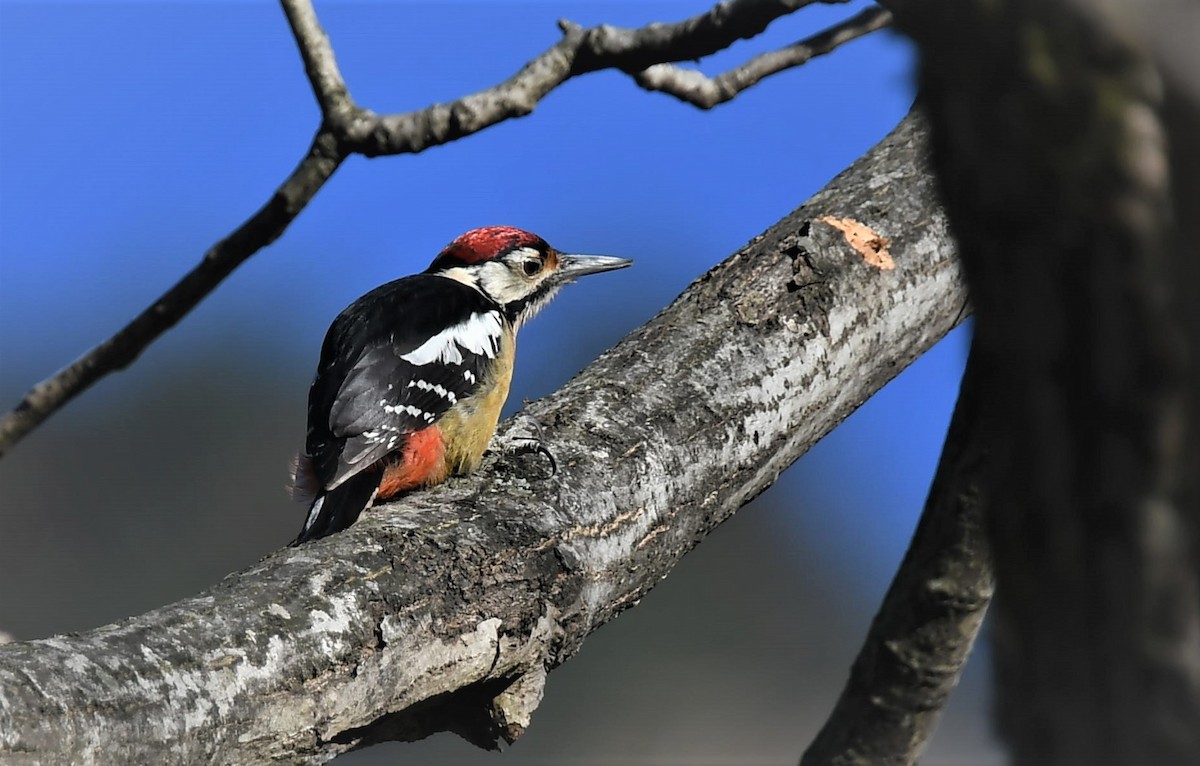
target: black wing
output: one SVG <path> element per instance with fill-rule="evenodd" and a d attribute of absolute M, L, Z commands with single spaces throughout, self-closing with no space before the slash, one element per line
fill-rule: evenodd
<path fill-rule="evenodd" d="M 418 274 L 389 283 L 360 298 L 337 317 L 327 334 L 309 398 L 309 430 L 305 445 L 322 491 L 332 489 L 395 450 L 402 448 L 407 434 L 432 425 L 458 401 L 472 395 L 481 384 L 487 364 L 497 355 L 505 321 L 498 307 L 473 288 L 444 276 Z"/>

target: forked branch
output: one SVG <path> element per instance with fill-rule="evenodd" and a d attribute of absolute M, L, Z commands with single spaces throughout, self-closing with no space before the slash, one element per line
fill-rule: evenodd
<path fill-rule="evenodd" d="M 708 77 L 698 70 L 688 69 L 671 64 L 657 64 L 633 75 L 637 84 L 648 90 L 666 93 L 703 109 L 709 109 L 730 100 L 767 77 L 799 66 L 814 58 L 831 52 L 843 44 L 890 25 L 892 21 L 892 13 L 875 5 L 836 25 L 792 45 L 756 56 L 740 66 L 714 77 Z"/>

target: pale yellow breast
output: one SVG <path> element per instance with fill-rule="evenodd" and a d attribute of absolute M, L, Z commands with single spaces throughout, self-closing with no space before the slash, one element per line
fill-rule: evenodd
<path fill-rule="evenodd" d="M 477 468 L 496 428 L 501 411 L 509 393 L 515 353 L 515 333 L 505 332 L 501 340 L 499 351 L 489 372 L 483 381 L 478 394 L 459 401 L 438 423 L 446 446 L 445 459 L 448 470 L 453 473 L 464 474 Z"/>

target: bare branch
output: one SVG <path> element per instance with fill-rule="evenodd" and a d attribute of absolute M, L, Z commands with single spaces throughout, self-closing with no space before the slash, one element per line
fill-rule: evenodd
<path fill-rule="evenodd" d="M 387 739 L 414 739 L 448 728 L 484 746 L 521 733 L 540 696 L 546 672 L 572 657 L 593 630 L 636 602 L 712 529 L 770 484 L 783 469 L 952 327 L 965 297 L 950 239 L 924 166 L 925 147 L 917 119 L 911 118 L 827 188 L 692 285 L 678 300 L 552 396 L 533 404 L 502 428 L 500 444 L 513 444 L 536 427 L 559 468 L 552 476 L 541 457 L 489 458 L 479 473 L 369 512 L 346 532 L 304 546 L 282 550 L 198 596 L 92 632 L 0 647 L 0 754 L 47 763 L 321 762 L 347 750 Z M 891 270 L 863 257 L 840 230 L 823 222 L 830 217 L 855 220 L 890 241 Z"/>
<path fill-rule="evenodd" d="M 675 24 L 652 24 L 636 29 L 625 29 L 604 25 L 588 31 L 578 54 L 573 75 L 605 68 L 616 68 L 632 73 L 661 62 L 698 59 L 723 49 L 740 39 L 749 39 L 761 33 L 775 19 L 816 3 L 839 4 L 849 0 L 725 0 L 704 13 Z M 565 31 L 573 26 L 566 22 L 560 22 Z"/>
<path fill-rule="evenodd" d="M 207 253 L 201 263 L 131 323 L 60 372 L 35 386 L 12 411 L 0 418 L 0 456 L 51 415 L 103 377 L 130 364 L 152 342 L 181 319 L 240 264 L 280 235 L 348 155 L 355 153 L 371 156 L 413 153 L 469 135 L 504 120 L 528 114 L 545 95 L 571 77 L 604 68 L 634 71 L 659 62 L 696 58 L 719 51 L 740 37 L 755 36 L 774 20 L 818 0 L 731 0 L 718 4 L 708 12 L 676 24 L 653 24 L 635 30 L 604 26 L 585 30 L 564 21 L 564 38 L 500 85 L 452 102 L 404 114 L 381 116 L 356 106 L 341 77 L 327 37 L 320 27 L 310 0 L 281 0 L 323 115 L 323 124 L 309 153 L 266 205 Z"/>
<path fill-rule="evenodd" d="M 107 374 L 124 368 L 133 362 L 150 343 L 177 323 L 233 271 L 253 254 L 275 240 L 334 172 L 344 158 L 333 136 L 323 131 L 318 133 L 305 157 L 264 206 L 227 237 L 214 245 L 191 271 L 120 331 L 27 393 L 19 405 L 0 420 L 0 455 L 61 407 Z"/>
<path fill-rule="evenodd" d="M 413 112 L 382 116 L 368 113 L 348 138 L 352 143 L 353 151 L 370 157 L 420 152 L 428 148 L 453 141 L 509 119 L 528 115 L 545 96 L 572 76 L 572 61 L 588 33 L 574 27 L 558 43 L 526 64 L 519 72 L 498 85 L 445 104 L 438 104 Z"/>
<path fill-rule="evenodd" d="M 754 57 L 741 66 L 711 78 L 697 70 L 687 69 L 671 64 L 657 64 L 635 74 L 635 82 L 646 90 L 663 92 L 704 109 L 708 109 L 725 102 L 769 76 L 802 65 L 813 58 L 831 52 L 840 45 L 892 24 L 892 13 L 880 7 L 871 7 L 837 25 L 790 46 Z"/>
<path fill-rule="evenodd" d="M 451 102 L 408 113 L 382 116 L 370 115 L 359 121 L 351 138 L 354 151 L 369 156 L 416 152 L 457 139 L 503 121 L 527 115 L 550 92 L 570 78 L 602 69 L 617 69 L 632 73 L 661 62 L 697 59 L 724 49 L 739 39 L 752 37 L 762 32 L 772 20 L 818 2 L 843 2 L 847 0 L 729 0 L 704 13 L 675 24 L 652 24 L 635 30 L 604 25 L 587 30 L 564 19 L 558 23 L 564 34 L 563 40 L 526 64 L 518 73 L 501 84 Z"/>
<path fill-rule="evenodd" d="M 821 766 L 825 764 L 882 763 L 908 766 L 917 762 L 959 678 L 983 621 L 994 587 L 990 554 L 984 528 L 984 474 L 990 462 L 988 440 L 992 433 L 980 388 L 979 359 L 971 358 L 924 512 L 909 548 L 869 632 L 834 711 L 801 760 L 801 766 Z"/>
<path fill-rule="evenodd" d="M 333 50 L 327 35 L 321 27 L 310 0 L 281 0 L 281 4 L 286 15 L 302 57 L 307 75 L 325 120 L 341 118 L 353 109 L 354 105 L 337 63 Z"/>

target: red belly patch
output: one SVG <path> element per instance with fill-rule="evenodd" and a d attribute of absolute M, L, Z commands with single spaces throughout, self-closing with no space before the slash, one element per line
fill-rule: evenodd
<path fill-rule="evenodd" d="M 384 473 L 376 496 L 376 500 L 385 500 L 407 490 L 439 483 L 446 478 L 445 447 L 439 428 L 434 425 L 409 434 L 403 447 L 385 460 Z"/>

